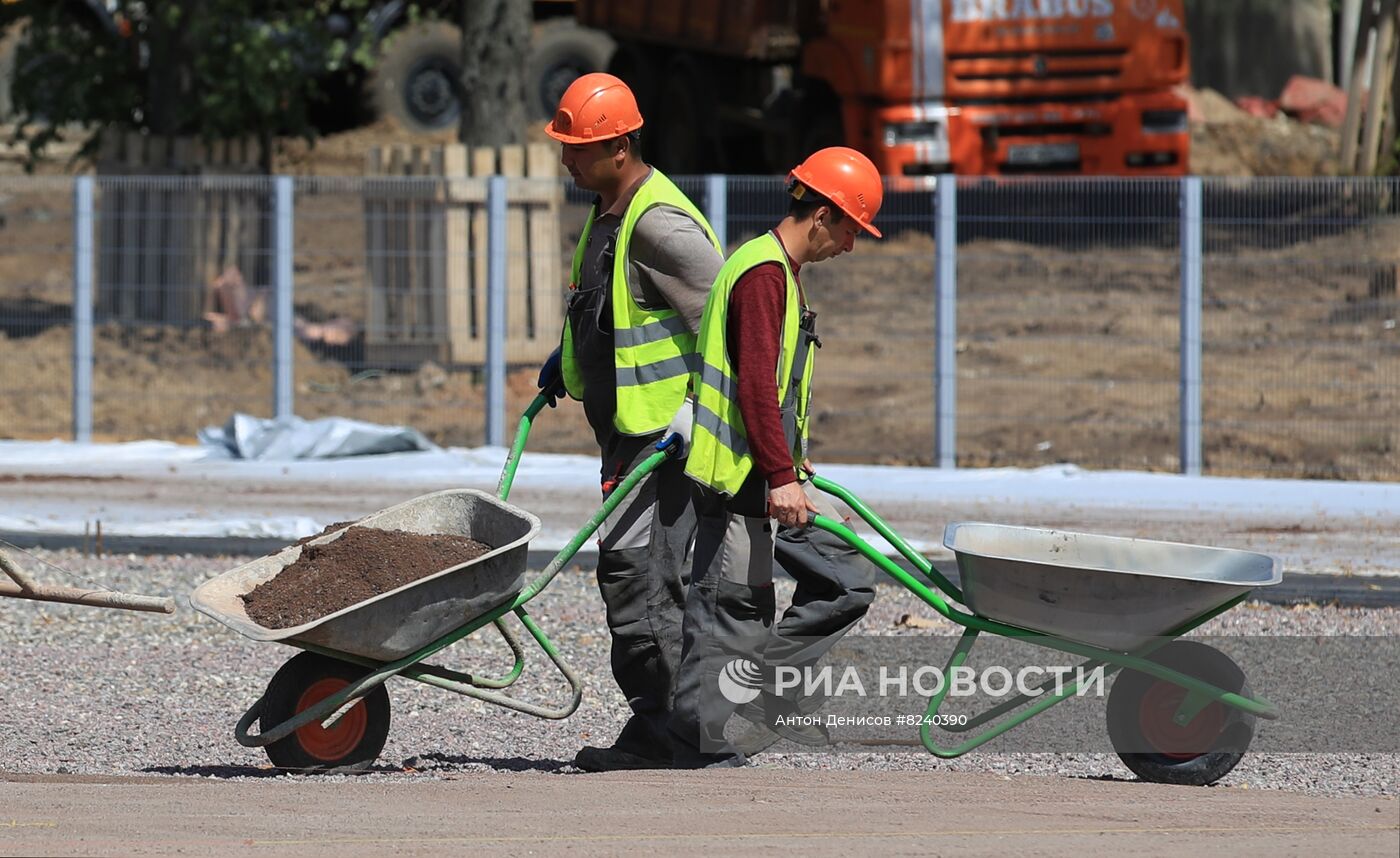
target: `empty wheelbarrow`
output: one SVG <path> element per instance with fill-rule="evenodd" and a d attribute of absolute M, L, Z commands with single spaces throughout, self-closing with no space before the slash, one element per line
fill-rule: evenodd
<path fill-rule="evenodd" d="M 583 684 L 524 607 L 546 587 L 606 518 L 647 475 L 678 450 L 677 438 L 667 439 L 608 496 L 602 506 L 536 577 L 527 577 L 528 543 L 541 527 L 537 517 L 505 501 L 532 421 L 546 401 L 538 396 L 522 418 L 495 496 L 476 490 L 449 490 L 418 497 L 352 523 L 374 529 L 467 536 L 494 547 L 484 555 L 292 628 L 268 629 L 248 618 L 242 597 L 298 559 L 303 548 L 299 544 L 226 572 L 202 585 L 190 596 L 193 607 L 253 640 L 284 643 L 305 650 L 282 664 L 262 695 L 237 722 L 234 735 L 242 746 L 263 748 L 275 766 L 308 771 L 355 771 L 371 766 L 384 746 L 390 727 L 390 700 L 384 683 L 391 677 L 410 679 L 546 719 L 565 719 L 578 708 Z M 570 698 L 552 707 L 519 699 L 504 692 L 523 674 L 524 648 L 505 620 L 513 613 L 569 683 Z M 503 677 L 495 678 L 428 665 L 424 661 L 489 624 L 497 629 L 514 655 L 514 665 Z M 312 540 L 310 544 L 334 541 L 352 524 Z"/>
<path fill-rule="evenodd" d="M 1276 719 L 1278 708 L 1251 693 L 1242 670 L 1225 654 L 1201 642 L 1176 639 L 1242 602 L 1253 588 L 1278 584 L 1282 576 L 1273 558 L 1253 552 L 1035 528 L 977 523 L 952 523 L 945 530 L 944 543 L 955 555 L 963 589 L 956 587 L 847 489 L 820 476 L 812 476 L 812 485 L 841 499 L 932 583 L 932 587 L 899 566 L 839 521 L 816 515 L 812 524 L 843 539 L 947 619 L 966 628 L 943 671 L 945 676 L 965 663 L 980 632 L 990 632 L 1089 659 L 1079 670 L 1117 673 L 1107 704 L 1108 733 L 1114 748 L 1126 766 L 1145 781 L 1205 785 L 1220 779 L 1240 761 L 1254 735 L 1255 718 Z M 949 682 L 930 699 L 919 731 L 922 744 L 937 757 L 952 758 L 967 753 L 1078 692 L 1080 681 L 1053 688 L 1058 676 L 967 721 L 937 715 L 949 690 Z M 999 718 L 1004 719 L 951 748 L 935 743 L 932 726 L 950 733 L 970 732 Z"/>

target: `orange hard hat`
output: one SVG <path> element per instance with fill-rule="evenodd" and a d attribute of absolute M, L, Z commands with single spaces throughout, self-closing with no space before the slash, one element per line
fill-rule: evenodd
<path fill-rule="evenodd" d="M 641 127 L 643 120 L 634 95 L 626 83 L 612 75 L 600 72 L 582 75 L 569 86 L 562 97 L 554 118 L 544 127 L 547 135 L 564 143 L 584 144 L 608 140 L 624 135 Z"/>
<path fill-rule="evenodd" d="M 880 173 L 871 161 L 859 151 L 846 147 L 828 147 L 813 153 L 802 163 L 792 169 L 788 176 L 790 191 L 794 196 L 801 198 L 800 184 L 828 199 L 875 237 L 881 237 L 881 232 L 871 224 L 883 202 L 883 182 Z"/>

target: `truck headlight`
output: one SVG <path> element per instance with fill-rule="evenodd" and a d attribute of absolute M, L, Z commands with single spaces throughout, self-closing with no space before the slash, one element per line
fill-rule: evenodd
<path fill-rule="evenodd" d="M 1188 130 L 1188 121 L 1186 112 L 1182 110 L 1148 110 L 1142 112 L 1142 124 L 1144 133 L 1153 134 L 1168 134 L 1183 133 Z"/>
<path fill-rule="evenodd" d="M 884 142 L 887 147 L 891 147 L 904 144 L 938 142 L 946 140 L 946 134 L 943 123 L 936 121 L 925 120 L 911 122 L 889 123 L 884 126 Z"/>

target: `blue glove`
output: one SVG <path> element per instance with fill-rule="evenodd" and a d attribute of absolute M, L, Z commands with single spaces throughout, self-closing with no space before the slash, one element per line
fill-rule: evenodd
<path fill-rule="evenodd" d="M 556 348 L 542 365 L 537 382 L 537 386 L 551 408 L 556 407 L 558 398 L 566 393 L 562 374 L 561 357 L 561 348 Z"/>

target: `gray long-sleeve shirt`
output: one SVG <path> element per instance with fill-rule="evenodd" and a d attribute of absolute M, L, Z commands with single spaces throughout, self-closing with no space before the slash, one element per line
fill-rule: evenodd
<path fill-rule="evenodd" d="M 707 297 L 723 261 L 700 225 L 678 208 L 661 204 L 644 213 L 634 228 L 629 249 L 629 286 L 634 300 L 645 309 L 673 308 L 691 331 L 697 333 Z M 587 242 L 577 288 L 570 299 L 568 311 L 577 359 L 585 380 L 584 409 L 601 449 L 609 449 L 614 433 L 613 420 L 616 409 L 616 386 L 611 299 L 611 284 L 616 236 L 625 204 L 596 217 Z"/>

